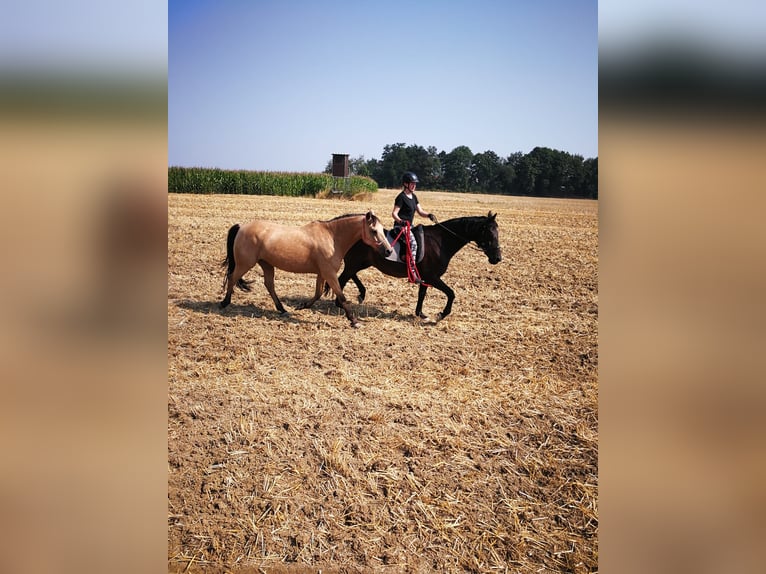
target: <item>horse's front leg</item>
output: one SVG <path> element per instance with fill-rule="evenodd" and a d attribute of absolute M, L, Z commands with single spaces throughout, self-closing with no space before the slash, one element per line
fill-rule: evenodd
<path fill-rule="evenodd" d="M 335 294 L 336 296 L 336 304 L 344 309 L 346 316 L 351 323 L 351 327 L 359 327 L 358 322 L 352 312 L 350 304 L 343 293 L 341 286 L 335 273 L 332 273 L 325 276 L 325 280 Z"/>
<path fill-rule="evenodd" d="M 418 295 L 415 313 L 416 317 L 425 320 L 429 318 L 422 313 L 422 309 L 425 297 L 427 293 L 427 286 L 421 283 L 419 287 Z"/>
<path fill-rule="evenodd" d="M 443 292 L 447 297 L 447 302 L 444 308 L 437 316 L 437 321 L 443 319 L 451 313 L 452 305 L 455 298 L 454 291 L 448 286 L 444 282 L 440 277 L 430 282 L 430 285 Z M 418 301 L 418 305 L 416 309 L 416 313 L 419 317 L 422 310 L 422 301 L 425 296 L 425 289 L 423 285 L 420 286 Z"/>
<path fill-rule="evenodd" d="M 275 268 L 270 264 L 262 260 L 259 263 L 263 270 L 264 276 L 264 284 L 272 299 L 278 311 L 282 314 L 286 313 L 285 309 L 277 295 L 274 288 L 274 284 Z"/>
<path fill-rule="evenodd" d="M 322 291 L 325 281 L 321 275 L 317 275 L 315 293 L 313 298 L 305 302 L 298 305 L 297 309 L 306 309 L 311 307 L 322 295 Z"/>

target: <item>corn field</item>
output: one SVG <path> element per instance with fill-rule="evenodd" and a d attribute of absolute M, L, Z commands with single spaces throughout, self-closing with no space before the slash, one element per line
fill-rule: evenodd
<path fill-rule="evenodd" d="M 316 173 L 293 173 L 238 170 L 226 170 L 215 168 L 204 168 L 168 167 L 168 191 L 174 193 L 258 195 L 271 195 L 297 197 L 320 197 L 331 193 L 334 187 L 334 179 L 330 174 Z M 350 176 L 343 187 L 342 196 L 351 197 L 360 193 L 377 191 L 377 183 L 370 178 L 359 176 Z"/>

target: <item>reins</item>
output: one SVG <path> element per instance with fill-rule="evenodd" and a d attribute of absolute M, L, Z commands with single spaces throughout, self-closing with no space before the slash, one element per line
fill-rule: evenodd
<path fill-rule="evenodd" d="M 434 223 L 454 236 L 463 241 L 469 246 L 479 251 L 484 251 L 478 244 L 475 240 L 470 240 L 456 233 L 437 221 Z"/>

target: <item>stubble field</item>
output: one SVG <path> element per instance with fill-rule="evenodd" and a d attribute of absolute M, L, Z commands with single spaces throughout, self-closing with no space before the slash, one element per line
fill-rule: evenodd
<path fill-rule="evenodd" d="M 292 310 L 313 293 L 315 277 L 276 271 L 276 290 L 290 314 L 278 315 L 255 267 L 245 278 L 256 279 L 251 293 L 236 290 L 228 309 L 219 310 L 227 229 L 255 218 L 295 225 L 373 209 L 388 227 L 395 190 L 382 190 L 359 201 L 255 196 L 168 195 L 168 558 L 170 571 L 363 572 L 593 572 L 598 565 L 598 338 L 598 203 L 593 201 L 522 198 L 418 191 L 422 206 L 440 219 L 497 212 L 503 261 L 492 267 L 483 253 L 468 246 L 456 254 L 443 280 L 457 292 L 452 314 L 436 325 L 414 319 L 417 287 L 370 269 L 359 273 L 368 288 L 366 302 L 357 305 L 354 284 L 345 287 L 362 327 L 354 330 L 328 297 L 309 310 Z M 432 317 L 445 306 L 444 294 L 429 288 L 423 311 Z"/>

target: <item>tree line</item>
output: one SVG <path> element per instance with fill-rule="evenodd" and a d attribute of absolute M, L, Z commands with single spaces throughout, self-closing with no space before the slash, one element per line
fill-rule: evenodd
<path fill-rule="evenodd" d="M 384 146 L 381 159 L 366 159 L 362 156 L 349 158 L 349 174 L 370 177 L 382 188 L 395 188 L 400 187 L 402 172 L 413 171 L 418 175 L 420 189 L 443 190 L 467 193 L 481 193 L 547 197 L 598 198 L 598 158 L 585 159 L 581 156 L 543 147 L 536 147 L 527 154 L 518 152 L 502 158 L 491 150 L 475 154 L 466 146 L 459 146 L 449 152 L 439 151 L 431 145 L 427 148 L 413 144 L 396 143 Z M 332 173 L 332 160 L 327 163 L 325 173 Z"/>

